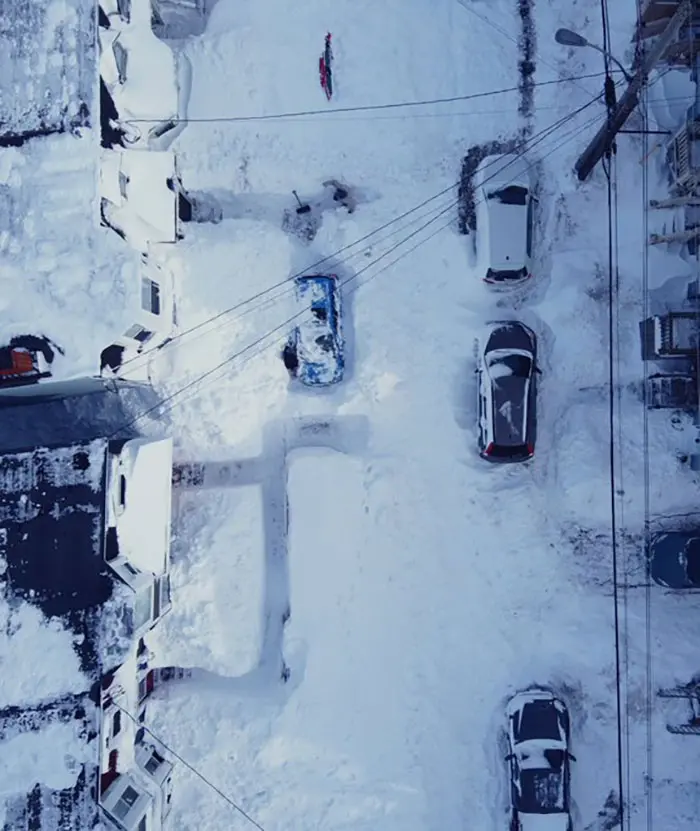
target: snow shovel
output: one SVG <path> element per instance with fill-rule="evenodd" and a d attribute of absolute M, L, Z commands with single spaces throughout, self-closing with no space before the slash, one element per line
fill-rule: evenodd
<path fill-rule="evenodd" d="M 309 213 L 311 209 L 311 205 L 302 203 L 295 189 L 292 191 L 299 205 L 296 209 L 296 214 L 300 215 Z"/>

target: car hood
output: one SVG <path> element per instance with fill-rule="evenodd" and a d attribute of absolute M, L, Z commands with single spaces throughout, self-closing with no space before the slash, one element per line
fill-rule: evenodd
<path fill-rule="evenodd" d="M 532 814 L 527 814 L 519 813 L 518 818 L 520 823 L 521 831 L 568 831 L 569 825 L 569 817 L 568 813 Z"/>

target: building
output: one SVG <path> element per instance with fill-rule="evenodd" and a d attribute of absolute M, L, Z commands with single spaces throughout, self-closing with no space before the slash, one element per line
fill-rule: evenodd
<path fill-rule="evenodd" d="M 147 728 L 146 705 L 154 680 L 146 638 L 171 605 L 169 573 L 172 454 L 171 438 L 139 436 L 116 406 L 124 393 L 139 393 L 138 385 L 82 379 L 0 391 L 0 432 L 5 431 L 0 451 L 0 603 L 7 615 L 32 614 L 44 621 L 13 668 L 14 683 L 0 686 L 0 767 L 16 773 L 4 779 L 4 831 L 63 831 L 104 827 L 132 831 L 159 831 L 170 809 L 173 764 Z M 58 632 L 73 645 L 60 656 L 62 664 L 75 662 L 68 682 L 60 666 L 50 669 L 54 657 L 51 640 Z M 59 673 L 61 686 L 46 686 L 35 662 L 46 661 L 44 674 Z M 5 633 L 9 652 L 16 633 Z M 48 426 L 41 432 L 31 429 L 42 421 Z"/>
<path fill-rule="evenodd" d="M 20 146 L 33 137 L 74 131 L 94 124 L 97 109 L 96 86 L 96 23 L 93 0 L 68 0 L 58 5 L 49 0 L 0 0 L 0 147 Z"/>

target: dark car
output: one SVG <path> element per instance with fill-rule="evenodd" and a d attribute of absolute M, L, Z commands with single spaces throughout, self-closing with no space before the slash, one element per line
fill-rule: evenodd
<path fill-rule="evenodd" d="M 308 311 L 293 330 L 284 348 L 282 356 L 289 373 L 308 386 L 329 386 L 342 380 L 345 368 L 340 292 L 336 275 L 302 275 L 295 279 L 296 295 L 299 302 L 308 307 Z"/>
<path fill-rule="evenodd" d="M 535 333 L 522 323 L 515 321 L 498 321 L 490 324 L 490 330 L 482 348 L 477 350 L 478 398 L 478 444 L 481 457 L 494 462 L 515 462 L 529 460 L 534 455 L 536 436 L 536 398 L 537 346 Z"/>
<path fill-rule="evenodd" d="M 570 721 L 566 705 L 549 691 L 542 689 L 531 689 L 513 697 L 507 707 L 509 752 L 507 758 L 510 776 L 511 812 L 510 831 L 572 831 L 570 811 L 570 761 L 575 759 L 570 752 Z"/>
<path fill-rule="evenodd" d="M 650 575 L 655 582 L 667 588 L 682 589 L 700 589 L 700 531 L 677 531 L 657 534 L 649 542 L 649 563 Z"/>

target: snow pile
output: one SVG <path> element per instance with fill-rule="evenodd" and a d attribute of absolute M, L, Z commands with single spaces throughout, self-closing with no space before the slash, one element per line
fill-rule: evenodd
<path fill-rule="evenodd" d="M 0 599 L 0 626 L 12 636 L 0 639 L 0 665 L 6 668 L 0 688 L 0 707 L 24 705 L 29 706 L 44 700 L 50 700 L 69 693 L 81 692 L 88 689 L 89 681 L 81 672 L 74 642 L 75 636 L 57 619 L 47 620 L 38 608 L 27 603 L 13 600 L 11 606 L 3 595 Z"/>
<path fill-rule="evenodd" d="M 64 723 L 49 724 L 40 732 L 31 731 L 19 734 L 0 743 L 0 765 L 5 772 L 0 787 L 0 799 L 30 792 L 37 781 L 54 790 L 69 788 L 75 784 L 84 764 L 94 763 L 94 758 L 82 732 L 82 723 L 78 721 Z"/>

